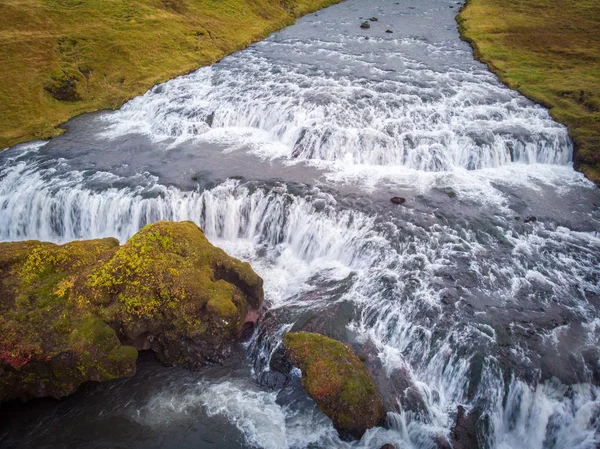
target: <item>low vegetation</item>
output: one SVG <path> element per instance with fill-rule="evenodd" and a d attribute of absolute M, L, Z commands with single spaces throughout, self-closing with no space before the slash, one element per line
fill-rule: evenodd
<path fill-rule="evenodd" d="M 568 126 L 569 133 L 576 147 L 575 166 L 594 182 L 600 183 L 600 3 L 596 0 L 574 0 L 566 3 L 553 0 L 468 0 L 457 18 L 461 35 L 473 46 L 476 58 L 488 64 L 504 83 L 531 99 L 547 107 L 554 119 Z"/>
<path fill-rule="evenodd" d="M 144 92 L 155 84 L 209 64 L 266 36 L 277 29 L 292 23 L 296 17 L 329 5 L 340 0 L 3 0 L 0 4 L 0 76 L 3 81 L 0 85 L 0 149 L 27 140 L 50 137 L 61 132 L 56 126 L 81 113 L 106 108 L 117 108 L 127 100 Z"/>
<path fill-rule="evenodd" d="M 60 397 L 75 391 L 82 382 L 109 380 L 134 374 L 138 350 L 152 349 L 165 363 L 196 367 L 208 362 L 221 362 L 248 324 L 253 325 L 262 311 L 263 299 L 262 280 L 249 265 L 231 257 L 209 243 L 201 230 L 192 222 L 160 222 L 146 227 L 121 247 L 116 239 L 77 241 L 62 245 L 33 241 L 0 244 L 0 392 L 0 400 L 49 396 Z"/>
<path fill-rule="evenodd" d="M 333 422 L 341 437 L 347 439 L 362 437 L 366 430 L 382 423 L 386 415 L 382 399 L 377 390 L 374 380 L 363 363 L 350 346 L 319 334 L 307 332 L 290 332 L 284 336 L 284 345 L 290 361 L 302 371 L 302 384 L 310 397 L 314 399 L 318 406 Z"/>

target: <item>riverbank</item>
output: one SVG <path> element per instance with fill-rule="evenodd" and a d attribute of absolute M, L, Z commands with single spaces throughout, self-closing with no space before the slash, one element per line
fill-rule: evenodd
<path fill-rule="evenodd" d="M 457 17 L 461 36 L 471 44 L 476 58 L 485 63 L 498 75 L 501 81 L 524 95 L 548 108 L 554 119 L 566 125 L 576 148 L 574 157 L 575 167 L 596 183 L 600 183 L 600 7 L 596 0 L 576 0 L 567 4 L 550 0 L 537 0 L 525 2 L 518 0 L 468 0 Z"/>
<path fill-rule="evenodd" d="M 265 0 L 154 0 L 149 2 L 140 0 L 116 1 L 92 0 L 9 0 L 0 4 L 0 76 L 4 82 L 0 84 L 0 149 L 31 139 L 52 137 L 62 132 L 57 126 L 76 115 L 105 108 L 117 108 L 128 100 L 143 93 L 155 84 L 213 63 L 227 55 L 265 37 L 276 30 L 292 24 L 297 17 L 335 3 L 340 0 L 283 0 L 272 2 Z"/>

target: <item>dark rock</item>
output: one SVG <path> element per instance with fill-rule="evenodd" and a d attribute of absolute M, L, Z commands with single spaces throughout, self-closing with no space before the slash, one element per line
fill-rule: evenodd
<path fill-rule="evenodd" d="M 212 127 L 214 120 L 215 115 L 215 111 L 213 111 L 206 117 L 205 121 L 209 127 Z"/>
<path fill-rule="evenodd" d="M 482 415 L 482 410 L 478 407 L 473 408 L 469 412 L 462 406 L 458 406 L 457 413 L 456 422 L 451 434 L 452 446 L 455 449 L 482 449 L 486 446 L 479 441 L 485 441 L 489 425 L 487 421 L 487 416 Z"/>
<path fill-rule="evenodd" d="M 272 371 L 276 371 L 283 374 L 287 374 L 291 372 L 293 366 L 287 357 L 285 350 L 283 346 L 279 346 L 271 356 L 270 362 L 269 366 Z"/>
<path fill-rule="evenodd" d="M 409 411 L 421 417 L 426 423 L 429 417 L 426 405 L 421 395 L 411 379 L 410 374 L 407 369 L 399 369 L 394 371 L 388 375 L 383 367 L 377 354 L 378 352 L 373 342 L 369 340 L 359 349 L 358 353 L 364 360 L 365 365 L 373 377 L 378 390 L 384 399 L 384 405 L 387 411 L 401 412 L 402 410 Z"/>
<path fill-rule="evenodd" d="M 394 445 L 387 443 L 389 444 L 385 444 L 379 449 L 396 449 Z"/>
<path fill-rule="evenodd" d="M 385 32 L 389 34 L 393 33 L 393 31 L 389 29 L 388 30 L 387 28 Z"/>
<path fill-rule="evenodd" d="M 56 99 L 60 101 L 73 102 L 81 100 L 81 98 L 77 90 L 77 86 L 78 78 L 76 74 L 72 74 L 61 72 L 61 73 L 52 75 L 51 79 L 45 84 L 44 89 Z"/>
<path fill-rule="evenodd" d="M 529 216 L 525 218 L 524 223 L 535 223 L 537 220 L 538 219 L 534 216 Z"/>
<path fill-rule="evenodd" d="M 444 437 L 439 435 L 434 437 L 435 449 L 453 449 L 451 443 Z"/>
<path fill-rule="evenodd" d="M 275 371 L 264 371 L 259 374 L 258 378 L 258 382 L 260 386 L 266 387 L 273 390 L 279 390 L 286 387 L 289 384 L 290 378 L 288 375 Z"/>
<path fill-rule="evenodd" d="M 369 29 L 371 27 L 369 23 L 366 21 L 364 22 L 360 25 L 360 28 L 365 29 Z"/>
<path fill-rule="evenodd" d="M 482 377 L 483 370 L 485 362 L 485 358 L 482 354 L 478 353 L 472 357 L 469 373 L 468 397 L 470 400 L 474 399 L 480 385 Z"/>
<path fill-rule="evenodd" d="M 396 204 L 400 205 L 405 203 L 406 201 L 406 199 L 402 197 L 399 197 L 395 196 L 397 197 L 392 197 L 390 201 L 395 204 Z"/>
<path fill-rule="evenodd" d="M 452 432 L 453 445 L 458 449 L 473 449 L 479 447 L 474 429 L 474 423 L 472 418 L 467 415 L 466 409 L 462 406 L 458 406 L 456 422 Z"/>
<path fill-rule="evenodd" d="M 346 327 L 350 321 L 354 319 L 356 314 L 354 304 L 345 301 L 330 305 L 324 308 L 309 311 L 297 320 L 290 332 L 297 332 L 301 331 L 317 333 L 336 340 L 347 341 L 347 332 Z"/>
<path fill-rule="evenodd" d="M 377 22 L 378 20 L 378 18 L 376 17 L 372 17 L 368 19 L 370 20 L 369 21 L 373 22 Z"/>
<path fill-rule="evenodd" d="M 285 334 L 284 345 L 291 362 L 302 371 L 302 384 L 307 393 L 317 404 L 324 414 L 331 419 L 341 438 L 347 440 L 361 438 L 366 430 L 383 423 L 386 415 L 384 405 L 373 380 L 366 367 L 349 345 L 340 342 L 318 334 L 304 332 Z"/>

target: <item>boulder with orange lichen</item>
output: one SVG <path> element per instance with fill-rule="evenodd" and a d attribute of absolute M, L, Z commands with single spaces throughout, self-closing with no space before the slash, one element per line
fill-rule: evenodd
<path fill-rule="evenodd" d="M 341 437 L 345 439 L 361 438 L 366 430 L 383 423 L 386 413 L 382 399 L 377 390 L 374 380 L 363 363 L 350 346 L 319 334 L 308 332 L 290 332 L 284 336 L 284 345 L 288 356 L 293 364 L 302 371 L 302 384 L 307 393 L 317 404 L 322 411 L 330 418 Z"/>

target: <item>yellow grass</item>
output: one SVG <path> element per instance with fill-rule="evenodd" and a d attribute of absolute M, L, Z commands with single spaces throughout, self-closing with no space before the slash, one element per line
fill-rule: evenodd
<path fill-rule="evenodd" d="M 569 133 L 576 146 L 575 166 L 594 182 L 600 183 L 600 0 L 572 0 L 567 2 L 552 0 L 468 0 L 457 18 L 461 35 L 473 46 L 476 57 L 487 64 L 499 77 L 502 81 L 531 99 L 549 108 L 552 116 L 558 121 L 568 126 Z"/>
<path fill-rule="evenodd" d="M 1 0 L 0 5 L 0 117 L 0 149 L 27 140 L 50 137 L 61 132 L 56 126 L 81 113 L 106 108 L 115 108 L 158 83 L 211 63 L 266 36 L 277 29 L 292 23 L 296 17 L 329 5 L 340 0 Z"/>

